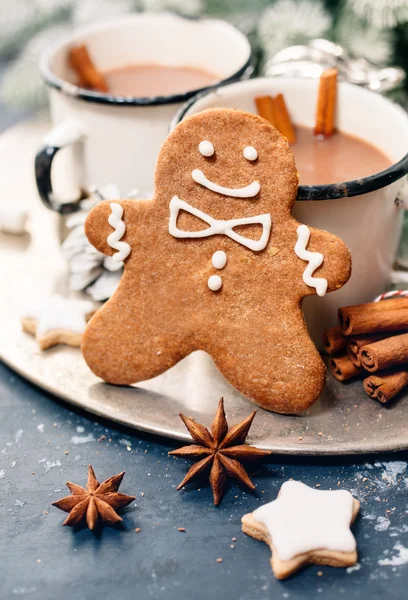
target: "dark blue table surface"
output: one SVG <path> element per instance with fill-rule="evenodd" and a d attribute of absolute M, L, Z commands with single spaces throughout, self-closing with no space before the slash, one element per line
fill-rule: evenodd
<path fill-rule="evenodd" d="M 123 600 L 150 598 L 212 600 L 224 599 L 249 600 L 322 598 L 327 599 L 406 599 L 408 595 L 408 454 L 356 458 L 288 459 L 273 456 L 263 465 L 250 473 L 257 487 L 254 494 L 232 484 L 219 508 L 213 507 L 210 488 L 205 481 L 179 492 L 175 488 L 186 472 L 189 463 L 168 456 L 168 451 L 179 444 L 115 426 L 69 407 L 0 365 L 0 600 L 22 597 L 32 600 L 78 599 L 82 600 L 119 598 Z M 351 570 L 310 566 L 284 582 L 278 582 L 271 573 L 269 547 L 244 535 L 241 531 L 240 520 L 242 515 L 275 498 L 281 485 L 288 477 L 325 489 L 341 487 L 350 490 L 361 502 L 361 511 L 353 528 L 358 543 L 359 565 Z M 126 475 L 120 490 L 138 498 L 122 513 L 124 526 L 104 529 L 98 536 L 86 529 L 77 531 L 60 526 L 66 515 L 50 504 L 67 494 L 66 480 L 85 485 L 88 464 L 92 464 L 100 481 L 125 469 Z M 0 107 L 0 129 L 21 117 L 20 113 L 7 113 Z"/>

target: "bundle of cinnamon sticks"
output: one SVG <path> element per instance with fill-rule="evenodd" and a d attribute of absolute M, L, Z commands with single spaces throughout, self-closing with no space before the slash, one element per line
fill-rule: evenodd
<path fill-rule="evenodd" d="M 335 378 L 343 382 L 360 377 L 365 377 L 363 383 L 364 389 L 370 397 L 386 403 L 408 385 L 408 298 L 398 298 L 354 306 L 339 308 L 339 325 L 327 330 L 324 335 L 323 344 L 330 357 L 329 366 Z"/>
<path fill-rule="evenodd" d="M 318 97 L 316 111 L 316 118 L 314 132 L 317 137 L 330 137 L 335 131 L 336 102 L 337 98 L 337 69 L 327 69 L 322 74 L 319 82 Z M 258 114 L 270 122 L 280 133 L 286 137 L 289 144 L 294 144 L 296 141 L 296 134 L 295 129 L 290 117 L 283 94 L 278 94 L 275 96 L 260 96 L 255 98 L 255 102 Z"/>

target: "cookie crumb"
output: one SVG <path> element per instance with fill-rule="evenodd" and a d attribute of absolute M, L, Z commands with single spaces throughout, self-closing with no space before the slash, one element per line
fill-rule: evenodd
<path fill-rule="evenodd" d="M 69 451 L 65 451 L 64 453 L 65 455 L 69 455 Z"/>
<path fill-rule="evenodd" d="M 303 436 L 299 436 L 298 438 L 298 442 L 299 441 L 303 440 Z"/>
<path fill-rule="evenodd" d="M 43 510 L 43 514 L 46 515 L 48 515 L 48 511 L 47 510 Z"/>
<path fill-rule="evenodd" d="M 237 538 L 236 537 L 232 537 L 232 542 L 236 542 L 237 540 Z"/>
<path fill-rule="evenodd" d="M 321 432 L 318 432 L 319 437 L 320 436 L 323 436 L 324 435 L 323 432 L 319 431 Z"/>
<path fill-rule="evenodd" d="M 145 494 L 146 493 L 142 492 L 140 494 L 143 498 Z"/>
<path fill-rule="evenodd" d="M 235 547 L 234 543 L 233 545 L 232 543 L 230 546 L 231 549 L 234 549 Z"/>
<path fill-rule="evenodd" d="M 141 528 L 139 527 L 138 526 L 135 530 L 136 533 L 140 533 L 141 532 Z"/>
<path fill-rule="evenodd" d="M 178 530 L 180 532 L 185 532 L 186 531 L 184 527 L 179 527 Z"/>
<path fill-rule="evenodd" d="M 219 563 L 223 562 L 223 559 L 222 558 L 218 558 L 217 557 L 216 562 Z"/>
<path fill-rule="evenodd" d="M 316 484 L 315 488 L 316 486 L 316 488 L 321 487 L 321 484 L 319 483 L 317 484 Z"/>
<path fill-rule="evenodd" d="M 319 577 L 323 576 L 323 572 L 322 571 L 318 571 L 317 573 L 317 577 L 318 575 Z"/>

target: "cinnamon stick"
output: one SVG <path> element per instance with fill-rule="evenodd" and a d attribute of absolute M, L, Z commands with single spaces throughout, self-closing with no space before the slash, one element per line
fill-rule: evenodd
<path fill-rule="evenodd" d="M 108 92 L 108 86 L 104 77 L 96 68 L 90 56 L 87 48 L 84 43 L 70 48 L 68 54 L 69 64 L 76 73 L 78 77 L 78 82 L 80 86 L 97 91 Z"/>
<path fill-rule="evenodd" d="M 257 109 L 258 115 L 270 122 L 275 128 L 276 126 L 274 110 L 274 99 L 270 96 L 263 96 L 261 97 L 256 97 L 255 102 Z"/>
<path fill-rule="evenodd" d="M 336 99 L 337 95 L 337 69 L 327 69 L 321 74 L 319 85 L 317 106 L 316 115 L 315 136 L 321 136 L 328 137 L 333 134 L 335 127 Z"/>
<path fill-rule="evenodd" d="M 408 329 L 408 298 L 398 298 L 394 299 L 348 307 L 339 308 L 339 319 L 343 334 L 347 336 L 378 332 L 383 331 L 399 331 Z"/>
<path fill-rule="evenodd" d="M 364 369 L 360 367 L 356 367 L 350 360 L 347 355 L 336 357 L 331 357 L 329 361 L 329 367 L 334 377 L 339 381 L 343 382 L 358 376 L 364 372 Z"/>
<path fill-rule="evenodd" d="M 277 129 L 287 140 L 290 145 L 296 142 L 296 136 L 294 128 L 290 118 L 286 104 L 284 98 L 283 94 L 277 94 L 274 99 L 273 105 L 274 111 L 274 115 Z"/>
<path fill-rule="evenodd" d="M 295 130 L 291 121 L 287 107 L 284 98 L 283 94 L 277 94 L 275 97 L 267 96 L 255 98 L 258 114 L 267 120 L 284 136 L 285 136 L 289 144 L 295 143 L 296 139 Z"/>
<path fill-rule="evenodd" d="M 386 339 L 369 344 L 360 348 L 360 357 L 362 366 L 369 372 L 374 372 L 402 364 L 408 363 L 408 333 L 393 336 Z"/>
<path fill-rule="evenodd" d="M 328 354 L 332 355 L 345 349 L 347 344 L 347 338 L 343 334 L 340 326 L 336 326 L 329 329 L 324 332 L 323 339 L 323 343 L 324 347 Z"/>
<path fill-rule="evenodd" d="M 372 375 L 366 378 L 363 383 L 364 389 L 370 398 L 376 399 L 382 403 L 387 403 L 405 387 L 408 385 L 408 369 L 377 375 Z"/>
<path fill-rule="evenodd" d="M 361 366 L 360 348 L 374 342 L 390 337 L 391 334 L 383 333 L 376 333 L 372 334 L 369 334 L 347 338 L 347 354 L 351 361 L 355 366 Z"/>

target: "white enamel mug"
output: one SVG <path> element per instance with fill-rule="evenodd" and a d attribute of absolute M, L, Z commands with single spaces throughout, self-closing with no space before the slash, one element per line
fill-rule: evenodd
<path fill-rule="evenodd" d="M 188 66 L 214 73 L 218 79 L 215 86 L 249 76 L 252 70 L 250 45 L 246 37 L 228 23 L 213 19 L 189 19 L 166 13 L 159 14 L 139 13 L 79 30 L 42 56 L 40 67 L 43 78 L 48 87 L 53 129 L 46 138 L 36 157 L 35 168 L 38 191 L 44 203 L 50 208 L 64 214 L 77 210 L 79 196 L 92 184 L 100 186 L 112 181 L 125 193 L 136 187 L 145 191 L 153 190 L 153 177 L 157 154 L 168 132 L 169 122 L 174 113 L 186 100 L 202 90 L 194 89 L 182 94 L 150 97 L 121 97 L 82 89 L 74 85 L 75 77 L 68 64 L 67 53 L 72 45 L 85 43 L 98 69 L 103 71 L 133 64 L 156 64 L 172 66 Z"/>
<path fill-rule="evenodd" d="M 334 233 L 346 243 L 352 254 L 353 268 L 350 280 L 343 288 L 322 298 L 315 296 L 304 299 L 304 310 L 309 330 L 316 344 L 320 347 L 323 331 L 337 322 L 336 311 L 341 306 L 352 305 L 370 301 L 387 289 L 401 234 L 404 202 L 400 194 L 408 172 L 408 115 L 402 108 L 378 94 L 342 81 L 338 90 L 337 126 L 340 131 L 360 137 L 383 151 L 393 163 L 389 169 L 359 180 L 325 185 L 299 186 L 298 197 L 293 213 L 296 219 L 302 223 Z M 283 93 L 294 123 L 313 127 L 315 122 L 318 80 L 295 78 L 276 78 L 253 79 L 248 81 L 235 83 L 201 95 L 185 104 L 179 111 L 171 123 L 173 127 L 185 117 L 210 107 L 230 107 L 256 113 L 255 97 Z"/>

